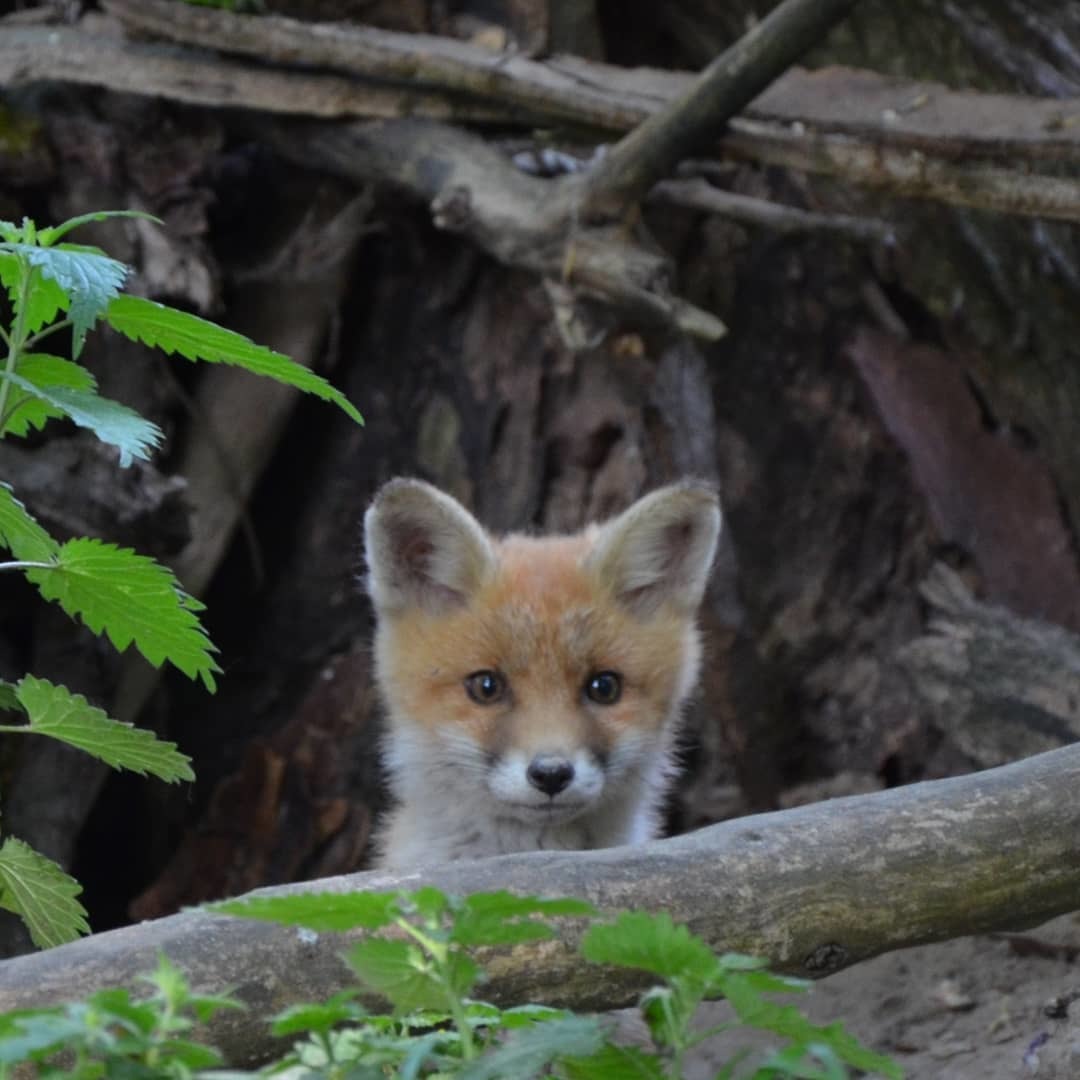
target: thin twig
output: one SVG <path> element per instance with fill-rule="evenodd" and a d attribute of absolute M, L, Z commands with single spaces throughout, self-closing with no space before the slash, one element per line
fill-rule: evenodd
<path fill-rule="evenodd" d="M 781 233 L 827 232 L 841 234 L 863 242 L 894 243 L 896 230 L 889 222 L 840 214 L 813 212 L 719 189 L 700 178 L 661 181 L 650 193 L 650 200 L 682 206 Z"/>

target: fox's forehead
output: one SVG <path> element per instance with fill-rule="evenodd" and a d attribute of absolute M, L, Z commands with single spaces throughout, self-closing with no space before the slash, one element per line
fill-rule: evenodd
<path fill-rule="evenodd" d="M 596 600 L 595 585 L 586 574 L 583 563 L 590 545 L 588 538 L 583 535 L 537 538 L 512 534 L 496 543 L 497 572 L 491 581 L 481 590 L 482 602 L 495 606 L 508 603 L 544 614 L 590 604 Z"/>

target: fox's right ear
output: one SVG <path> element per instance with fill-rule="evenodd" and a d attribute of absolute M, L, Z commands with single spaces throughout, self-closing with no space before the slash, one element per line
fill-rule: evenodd
<path fill-rule="evenodd" d="M 369 593 L 378 612 L 397 612 L 416 606 L 433 613 L 444 612 L 462 604 L 494 571 L 495 556 L 490 539 L 478 522 L 454 499 L 425 482 L 409 479 L 394 479 L 380 489 L 364 518 Z"/>

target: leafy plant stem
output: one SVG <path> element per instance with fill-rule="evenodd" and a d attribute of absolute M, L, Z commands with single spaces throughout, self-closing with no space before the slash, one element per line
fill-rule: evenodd
<path fill-rule="evenodd" d="M 713 1037 L 733 1029 L 736 1025 L 732 1023 L 728 1022 L 715 1025 L 688 1036 L 685 1049 L 689 1050 L 707 1041 Z"/>
<path fill-rule="evenodd" d="M 55 569 L 55 565 L 51 563 L 31 561 L 10 561 L 6 562 L 0 562 L 0 571 L 35 569 Z"/>
<path fill-rule="evenodd" d="M 73 325 L 72 319 L 64 319 L 49 326 L 32 336 L 25 342 L 24 349 L 31 350 L 48 337 L 57 331 L 69 328 Z"/>
<path fill-rule="evenodd" d="M 420 944 L 432 962 L 433 973 L 445 991 L 448 1009 L 460 1036 L 462 1056 L 464 1060 L 469 1061 L 476 1057 L 477 1051 L 471 1027 L 466 1017 L 463 1002 L 452 984 L 447 967 L 449 951 L 447 944 L 433 938 L 405 919 L 401 918 L 395 920 L 398 926 Z"/>
<path fill-rule="evenodd" d="M 8 350 L 4 373 L 8 377 L 14 374 L 17 360 L 25 345 L 25 313 L 29 300 L 31 273 L 30 267 L 20 259 L 19 266 L 19 279 L 14 313 L 15 317 L 11 333 L 7 340 Z M 0 418 L 4 415 L 12 382 L 6 378 L 0 384 Z"/>

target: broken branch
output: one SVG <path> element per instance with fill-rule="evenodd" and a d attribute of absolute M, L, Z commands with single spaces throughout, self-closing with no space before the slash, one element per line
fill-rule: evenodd
<path fill-rule="evenodd" d="M 620 217 L 629 205 L 641 199 L 653 184 L 672 173 L 680 160 L 696 152 L 719 135 L 728 121 L 789 68 L 855 5 L 856 0 L 784 0 L 771 13 L 710 64 L 679 97 L 649 117 L 615 145 L 600 163 L 581 178 L 584 189 L 583 212 Z"/>

